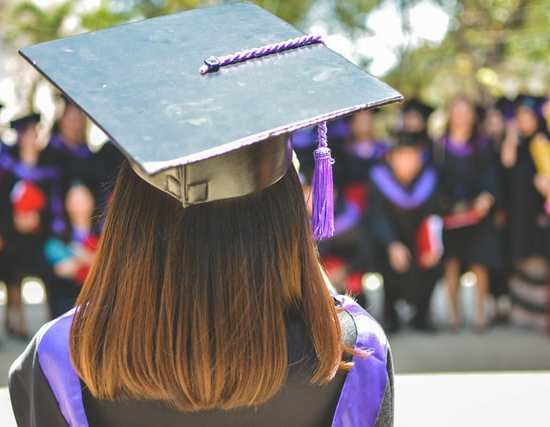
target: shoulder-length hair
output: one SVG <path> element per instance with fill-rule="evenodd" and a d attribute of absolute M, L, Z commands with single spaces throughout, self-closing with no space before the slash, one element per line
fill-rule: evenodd
<path fill-rule="evenodd" d="M 259 192 L 243 197 L 183 208 L 179 202 L 140 179 L 126 163 L 120 172 L 94 263 L 78 299 L 70 336 L 70 354 L 77 373 L 96 398 L 111 400 L 126 398 L 167 400 L 184 412 L 215 408 L 225 409 L 262 404 L 274 395 L 285 381 L 288 365 L 285 320 L 289 316 L 302 318 L 316 353 L 317 364 L 311 378 L 311 383 L 322 384 L 331 380 L 339 368 L 345 369 L 349 366 L 342 362 L 343 343 L 334 302 L 324 282 L 308 223 L 302 191 L 296 172 L 292 167 L 279 182 Z"/>

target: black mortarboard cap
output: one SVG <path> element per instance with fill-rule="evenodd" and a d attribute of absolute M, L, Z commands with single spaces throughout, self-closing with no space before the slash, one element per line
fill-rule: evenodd
<path fill-rule="evenodd" d="M 199 70 L 210 56 L 220 57 L 304 36 L 300 31 L 257 6 L 245 3 L 231 3 L 220 6 L 198 9 L 140 21 L 31 46 L 21 50 L 22 55 L 94 121 L 124 152 L 134 169 L 142 178 L 180 200 L 184 206 L 247 194 L 272 184 L 282 177 L 291 163 L 287 135 L 296 130 L 346 115 L 358 110 L 376 107 L 402 100 L 401 95 L 323 45 L 318 43 L 222 67 L 216 72 L 201 74 Z"/>
<path fill-rule="evenodd" d="M 504 96 L 495 100 L 493 106 L 496 110 L 500 111 L 506 120 L 510 120 L 514 118 L 514 100 Z"/>
<path fill-rule="evenodd" d="M 546 100 L 544 97 L 537 96 L 526 94 L 521 94 L 516 97 L 515 103 L 515 109 L 522 107 L 527 108 L 533 111 L 538 117 L 542 117 L 542 113 L 541 109 Z"/>
<path fill-rule="evenodd" d="M 39 113 L 30 113 L 30 114 L 14 119 L 10 121 L 10 127 L 20 133 L 25 130 L 28 126 L 33 125 L 40 122 L 41 116 Z"/>
<path fill-rule="evenodd" d="M 426 121 L 430 115 L 434 112 L 434 108 L 424 103 L 416 98 L 411 98 L 403 103 L 402 110 L 405 113 L 411 111 L 419 112 Z"/>
<path fill-rule="evenodd" d="M 392 149 L 403 147 L 414 147 L 422 149 L 428 148 L 429 144 L 429 138 L 426 132 L 412 132 L 406 131 L 398 130 L 394 132 L 390 132 L 389 138 L 389 142 Z"/>

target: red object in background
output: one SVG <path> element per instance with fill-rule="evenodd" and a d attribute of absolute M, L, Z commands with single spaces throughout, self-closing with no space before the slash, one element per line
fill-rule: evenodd
<path fill-rule="evenodd" d="M 347 276 L 343 284 L 344 290 L 352 295 L 356 295 L 362 292 L 362 278 L 363 274 L 360 272 L 353 272 Z M 343 259 L 336 257 L 327 257 L 323 259 L 323 263 L 327 272 L 329 279 L 330 279 L 333 272 L 344 267 L 346 263 Z"/>
<path fill-rule="evenodd" d="M 435 257 L 440 257 L 443 253 L 442 230 L 443 232 L 444 221 L 439 215 L 429 215 L 423 219 L 416 233 L 416 241 L 417 261 L 419 269 L 426 269 L 432 266 L 426 263 L 426 259 L 432 259 Z"/>
<path fill-rule="evenodd" d="M 39 212 L 45 207 L 47 200 L 45 194 L 35 185 L 29 181 L 18 181 L 14 186 L 10 195 L 11 203 L 12 201 L 13 208 L 16 213 Z"/>
<path fill-rule="evenodd" d="M 361 293 L 362 291 L 362 274 L 358 272 L 357 272 L 350 274 L 350 275 L 346 281 L 345 284 L 346 291 L 353 295 L 357 295 Z"/>
<path fill-rule="evenodd" d="M 99 241 L 99 237 L 94 235 L 89 235 L 86 239 L 82 244 L 86 249 L 93 253 L 96 251 Z M 90 265 L 82 265 L 75 274 L 74 281 L 79 284 L 83 284 L 88 274 L 90 269 Z"/>
<path fill-rule="evenodd" d="M 475 209 L 471 209 L 463 212 L 448 214 L 443 219 L 444 229 L 451 229 L 463 227 L 476 224 L 482 219 Z"/>
<path fill-rule="evenodd" d="M 368 185 L 365 183 L 354 183 L 346 186 L 343 190 L 343 196 L 346 200 L 351 201 L 357 204 L 361 210 L 361 214 L 366 214 L 368 207 Z"/>

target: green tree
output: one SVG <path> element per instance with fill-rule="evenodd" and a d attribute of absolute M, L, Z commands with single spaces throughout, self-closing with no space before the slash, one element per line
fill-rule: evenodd
<path fill-rule="evenodd" d="M 8 28 L 7 39 L 12 42 L 19 41 L 37 43 L 55 39 L 63 36 L 63 24 L 71 12 L 72 8 L 72 2 L 68 1 L 56 6 L 50 7 L 46 9 L 41 8 L 31 1 L 17 3 L 11 12 L 9 22 L 13 23 Z"/>
<path fill-rule="evenodd" d="M 396 86 L 407 96 L 416 96 L 429 99 L 432 103 L 441 104 L 459 94 L 464 94 L 483 104 L 487 104 L 493 99 L 515 90 L 529 89 L 537 82 L 547 81 L 550 76 L 550 44 L 547 29 L 550 24 L 550 13 L 544 0 L 463 0 L 457 2 L 450 10 L 452 15 L 451 26 L 445 39 L 437 46 L 426 45 L 414 50 L 404 50 L 398 67 L 387 76 L 387 81 Z"/>

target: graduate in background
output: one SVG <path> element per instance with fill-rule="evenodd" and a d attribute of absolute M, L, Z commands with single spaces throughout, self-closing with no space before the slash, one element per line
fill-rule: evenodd
<path fill-rule="evenodd" d="M 90 147 L 87 136 L 88 120 L 86 116 L 79 107 L 65 97 L 60 95 L 63 105 L 62 113 L 52 128 L 49 142 L 49 146 L 56 150 L 59 166 L 62 172 L 63 191 L 66 192 L 73 181 L 78 180 L 84 182 L 92 191 L 96 200 L 98 209 L 103 209 L 107 203 L 118 168 L 122 161 L 123 156 L 117 147 L 110 141 L 105 142 L 97 151 L 93 151 Z"/>
<path fill-rule="evenodd" d="M 503 163 L 509 168 L 510 178 L 509 195 L 510 199 L 509 224 L 513 270 L 509 284 L 512 301 L 510 320 L 513 324 L 543 328 L 547 327 L 547 280 L 549 264 L 549 241 L 550 219 L 545 210 L 545 194 L 539 178 L 537 180 L 536 153 L 537 135 L 546 135 L 547 127 L 542 114 L 542 109 L 546 101 L 543 97 L 526 94 L 522 94 L 516 98 L 514 106 L 514 126 L 516 133 L 507 140 L 503 149 Z"/>
<path fill-rule="evenodd" d="M 450 104 L 447 132 L 434 143 L 434 162 L 438 170 L 442 195 L 441 202 L 444 218 L 444 245 L 445 249 L 444 274 L 450 301 L 449 327 L 454 330 L 462 325 L 459 303 L 460 275 L 469 269 L 476 275 L 477 295 L 474 324 L 475 331 L 483 331 L 487 326 L 486 304 L 489 284 L 488 271 L 501 265 L 501 255 L 496 230 L 490 212 L 498 196 L 497 174 L 492 149 L 487 138 L 480 135 L 477 111 L 473 103 L 464 98 L 457 98 Z"/>
<path fill-rule="evenodd" d="M 375 137 L 375 123 L 377 110 L 358 111 L 349 118 L 349 138 L 344 142 L 342 151 L 335 159 L 334 171 L 335 183 L 344 198 L 357 204 L 363 216 L 367 211 L 369 169 L 378 162 L 387 152 L 387 144 Z"/>
<path fill-rule="evenodd" d="M 9 180 L 5 179 L 8 171 L 0 165 L 0 281 L 7 283 L 11 282 L 12 271 L 12 266 L 8 254 L 6 245 L 8 234 L 11 232 L 13 224 L 11 213 L 11 208 L 8 202 L 10 190 L 9 185 Z M 10 148 L 1 139 L 0 142 L 0 160 Z M 0 111 L 4 105 L 0 103 Z"/>
<path fill-rule="evenodd" d="M 372 245 L 367 233 L 366 219 L 357 203 L 344 197 L 339 189 L 335 187 L 334 194 L 334 235 L 319 242 L 318 249 L 328 276 L 332 284 L 341 293 L 346 293 L 352 296 L 363 308 L 368 309 L 368 302 L 363 289 L 362 280 L 365 273 L 373 271 L 374 267 Z"/>
<path fill-rule="evenodd" d="M 74 304 L 90 268 L 98 243 L 100 231 L 97 217 L 94 216 L 96 202 L 91 189 L 81 181 L 74 181 L 70 186 L 65 196 L 64 202 L 65 212 L 65 222 L 63 232 L 51 235 L 44 244 L 44 256 L 53 269 L 53 275 L 50 286 L 51 290 L 50 294 L 53 319 L 57 317 L 74 307 Z"/>
<path fill-rule="evenodd" d="M 11 121 L 11 127 L 18 133 L 17 142 L 11 147 L 4 147 L 0 155 L 0 165 L 2 176 L 3 197 L 9 197 L 1 202 L 8 210 L 12 222 L 7 227 L 4 246 L 9 258 L 11 276 L 7 284 L 8 290 L 8 301 L 5 320 L 5 327 L 8 332 L 24 338 L 28 335 L 27 323 L 24 315 L 21 297 L 21 286 L 23 279 L 29 276 L 39 277 L 44 283 L 48 295 L 50 272 L 42 254 L 42 249 L 45 236 L 61 222 L 63 211 L 61 202 L 60 173 L 55 160 L 55 155 L 50 147 L 41 148 L 38 138 L 37 126 L 41 115 L 34 113 Z"/>
<path fill-rule="evenodd" d="M 368 228 L 365 224 L 368 213 L 369 171 L 387 152 L 387 144 L 375 137 L 375 122 L 378 109 L 355 112 L 350 116 L 328 125 L 329 135 L 331 135 L 336 149 L 333 153 L 335 161 L 334 166 L 335 202 L 335 232 L 333 237 L 319 244 L 319 250 L 326 263 L 327 272 L 340 290 L 348 292 L 356 297 L 359 303 L 364 307 L 368 305 L 362 287 L 362 276 L 369 271 L 373 271 L 372 244 Z"/>
<path fill-rule="evenodd" d="M 495 100 L 493 104 L 485 109 L 481 126 L 481 133 L 489 139 L 489 143 L 492 150 L 497 176 L 497 181 L 499 198 L 495 201 L 495 205 L 492 211 L 492 217 L 497 233 L 503 261 L 499 267 L 489 269 L 489 291 L 493 298 L 493 323 L 507 323 L 510 306 L 510 298 L 508 290 L 509 277 L 513 269 L 513 265 L 510 248 L 512 243 L 510 238 L 509 221 L 509 213 L 511 208 L 510 191 L 512 187 L 510 170 L 501 163 L 502 150 L 507 137 L 507 130 L 511 121 L 514 117 L 514 100 L 504 97 Z"/>
<path fill-rule="evenodd" d="M 384 323 L 386 331 L 393 332 L 401 327 L 395 304 L 401 299 L 405 299 L 416 309 L 411 324 L 413 328 L 424 331 L 434 331 L 435 328 L 429 317 L 429 308 L 432 292 L 441 274 L 439 266 L 443 250 L 441 239 L 442 224 L 438 206 L 439 198 L 437 176 L 435 169 L 424 162 L 426 152 L 429 148 L 429 141 L 416 132 L 412 134 L 401 132 L 395 136 L 395 142 L 387 156 L 385 163 L 372 168 L 370 175 L 369 227 L 376 245 L 377 265 L 384 279 Z"/>

